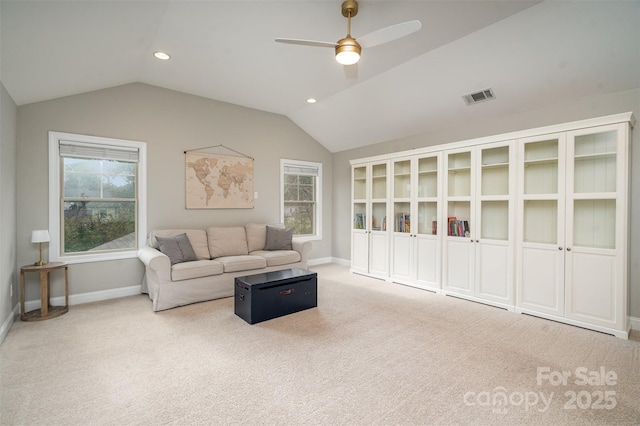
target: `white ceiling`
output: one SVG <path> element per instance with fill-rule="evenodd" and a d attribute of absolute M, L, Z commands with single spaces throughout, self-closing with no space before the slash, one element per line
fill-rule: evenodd
<path fill-rule="evenodd" d="M 0 0 L 1 80 L 18 106 L 137 81 L 287 116 L 332 152 L 426 132 L 440 126 L 462 124 L 466 121 L 538 108 L 548 103 L 640 87 L 640 1 L 454 1 L 391 1 L 361 0 L 359 14 L 351 21 L 354 38 L 386 26 L 414 19 L 422 21 L 423 29 L 403 39 L 365 50 L 357 69 L 357 78 L 334 61 L 332 49 L 275 43 L 277 37 L 335 41 L 346 35 L 346 20 L 340 12 L 341 1 L 260 0 L 256 1 L 97 1 L 13 1 Z M 496 100 L 466 107 L 462 95 L 492 87 Z M 160 62 L 151 55 L 158 49 L 172 54 L 171 61 Z M 311 106 L 304 100 L 313 96 L 319 101 Z"/>

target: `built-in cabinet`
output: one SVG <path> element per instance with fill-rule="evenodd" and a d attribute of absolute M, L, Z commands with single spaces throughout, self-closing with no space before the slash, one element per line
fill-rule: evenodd
<path fill-rule="evenodd" d="M 352 271 L 386 279 L 389 275 L 389 234 L 387 230 L 389 182 L 388 175 L 389 161 L 384 161 L 352 167 L 352 266 Z"/>
<path fill-rule="evenodd" d="M 468 141 L 352 161 L 352 271 L 426 289 L 614 334 L 626 338 L 628 334 L 628 250 L 629 132 L 634 120 L 631 113 L 617 115 Z"/>
<path fill-rule="evenodd" d="M 443 254 L 444 270 L 442 288 L 443 292 L 481 301 L 489 301 L 496 305 L 512 306 L 514 301 L 514 276 L 513 259 L 514 255 L 515 179 L 515 155 L 512 141 L 482 144 L 471 148 L 448 150 L 444 152 L 446 168 L 444 187 L 444 227 Z"/>
<path fill-rule="evenodd" d="M 441 265 L 441 237 L 437 227 L 441 219 L 439 189 L 441 185 L 440 161 L 441 157 L 440 152 L 428 155 L 392 160 L 392 196 L 393 222 L 390 229 L 392 241 L 391 264 L 391 278 L 395 281 L 428 289 L 436 289 L 440 287 Z"/>
<path fill-rule="evenodd" d="M 579 325 L 587 324 L 602 331 L 625 330 L 627 321 L 628 194 L 628 124 L 616 124 L 599 126 L 523 140 L 520 146 L 520 169 L 519 205 L 523 215 L 520 225 L 517 254 L 518 262 L 517 311 L 538 314 Z"/>

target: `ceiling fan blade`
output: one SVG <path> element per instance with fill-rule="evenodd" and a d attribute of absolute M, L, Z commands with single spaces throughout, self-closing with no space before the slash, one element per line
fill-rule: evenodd
<path fill-rule="evenodd" d="M 318 47 L 329 47 L 334 48 L 338 43 L 332 42 L 317 41 L 297 39 L 279 38 L 274 39 L 276 42 L 302 45 Z"/>
<path fill-rule="evenodd" d="M 343 66 L 344 70 L 345 77 L 349 80 L 357 80 L 358 78 L 358 63 L 355 64 Z"/>
<path fill-rule="evenodd" d="M 367 48 L 372 47 L 398 39 L 406 36 L 421 29 L 422 26 L 420 20 L 412 20 L 383 28 L 372 32 L 357 38 L 358 43 L 360 44 L 362 48 Z"/>

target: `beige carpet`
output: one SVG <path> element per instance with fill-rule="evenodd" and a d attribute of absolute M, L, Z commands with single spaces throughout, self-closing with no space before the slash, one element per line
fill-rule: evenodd
<path fill-rule="evenodd" d="M 472 424 L 577 424 L 640 424 L 640 343 L 420 290 L 350 274 L 344 266 L 324 265 L 312 268 L 319 273 L 319 307 L 251 326 L 233 314 L 232 297 L 156 313 L 145 295 L 71 307 L 67 315 L 38 323 L 15 322 L 0 350 L 0 423 L 4 425 L 125 425 L 144 424 L 209 425 L 237 424 L 252 425 L 344 424 L 355 425 Z M 582 383 L 581 368 L 598 373 L 602 366 L 609 376 L 606 384 Z M 546 378 L 539 385 L 537 369 L 543 368 L 553 380 L 568 372 L 566 384 L 551 385 Z"/>

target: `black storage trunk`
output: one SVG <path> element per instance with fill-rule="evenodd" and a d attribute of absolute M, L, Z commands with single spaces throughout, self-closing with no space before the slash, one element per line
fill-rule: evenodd
<path fill-rule="evenodd" d="M 250 324 L 256 323 L 297 312 L 317 306 L 317 273 L 301 269 L 294 268 L 235 278 L 235 314 Z"/>

